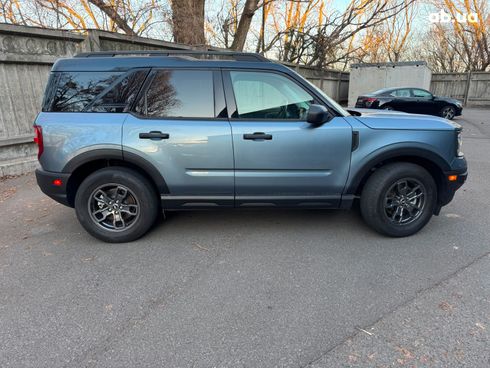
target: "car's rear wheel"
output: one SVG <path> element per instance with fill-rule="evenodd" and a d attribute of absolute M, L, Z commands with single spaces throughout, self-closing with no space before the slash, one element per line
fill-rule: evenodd
<path fill-rule="evenodd" d="M 454 107 L 449 105 L 443 107 L 440 112 L 440 116 L 446 119 L 451 120 L 455 117 L 456 111 Z"/>
<path fill-rule="evenodd" d="M 84 228 L 93 236 L 107 242 L 115 243 L 132 241 L 144 235 L 154 223 L 159 209 L 158 198 L 151 184 L 145 177 L 134 171 L 124 167 L 110 167 L 96 171 L 85 179 L 78 189 L 75 200 L 75 206 L 77 217 Z"/>
<path fill-rule="evenodd" d="M 437 189 L 434 179 L 423 167 L 410 163 L 391 163 L 380 168 L 373 173 L 365 185 L 361 194 L 360 204 L 362 216 L 367 224 L 380 233 L 395 237 L 402 237 L 414 234 L 424 227 L 433 215 L 437 199 Z"/>

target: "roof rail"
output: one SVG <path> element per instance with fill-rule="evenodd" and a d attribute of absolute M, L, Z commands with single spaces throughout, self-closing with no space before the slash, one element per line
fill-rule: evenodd
<path fill-rule="evenodd" d="M 192 57 L 201 55 L 205 59 L 221 59 L 219 58 L 227 59 L 227 58 L 238 61 L 250 61 L 269 62 L 270 60 L 257 53 L 236 52 L 224 51 L 211 51 L 189 50 L 168 50 L 164 51 L 154 50 L 142 50 L 132 51 L 126 50 L 128 51 L 110 51 L 86 52 L 77 54 L 73 57 L 81 58 L 86 57 L 105 57 L 128 56 L 134 55 L 143 56 L 165 56 L 170 57 L 177 56 L 188 56 Z"/>

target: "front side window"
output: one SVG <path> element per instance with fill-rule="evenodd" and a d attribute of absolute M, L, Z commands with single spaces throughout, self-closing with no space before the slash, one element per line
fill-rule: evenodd
<path fill-rule="evenodd" d="M 423 98 L 429 99 L 432 98 L 432 94 L 427 91 L 419 89 L 412 89 L 414 97 Z"/>
<path fill-rule="evenodd" d="M 298 85 L 289 79 L 276 73 L 264 72 L 231 71 L 230 75 L 236 102 L 238 117 L 244 119 L 273 119 L 280 120 L 284 119 L 305 120 L 309 106 L 313 103 L 313 97 Z"/>
<path fill-rule="evenodd" d="M 167 118 L 171 117 L 188 118 L 211 118 L 215 117 L 214 108 L 213 71 L 187 70 L 171 70 L 170 69 L 157 71 L 149 87 L 138 102 L 136 106 L 136 112 L 147 117 L 156 117 Z"/>

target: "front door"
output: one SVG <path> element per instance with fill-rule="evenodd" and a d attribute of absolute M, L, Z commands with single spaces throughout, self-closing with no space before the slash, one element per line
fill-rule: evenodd
<path fill-rule="evenodd" d="M 421 89 L 412 89 L 413 96 L 416 101 L 416 110 L 412 111 L 422 114 L 437 114 L 436 108 L 437 104 L 434 101 L 433 95 L 429 92 Z"/>
<path fill-rule="evenodd" d="M 338 207 L 349 170 L 352 138 L 352 129 L 342 116 L 336 117 L 324 125 L 316 127 L 306 122 L 306 115 L 310 104 L 317 101 L 314 97 L 295 81 L 284 74 L 267 71 L 232 70 L 224 72 L 228 110 L 233 114 L 230 119 L 232 130 L 235 161 L 235 206 L 316 206 L 326 208 Z"/>
<path fill-rule="evenodd" d="M 231 129 L 227 116 L 220 118 L 220 113 L 224 108 L 224 97 L 220 72 L 207 70 L 160 69 L 152 71 L 141 93 L 133 113 L 128 116 L 123 125 L 123 153 L 131 152 L 143 158 L 159 170 L 168 188 L 168 193 L 162 193 L 162 203 L 165 208 L 181 208 L 223 206 L 233 206 L 234 195 L 233 156 Z"/>

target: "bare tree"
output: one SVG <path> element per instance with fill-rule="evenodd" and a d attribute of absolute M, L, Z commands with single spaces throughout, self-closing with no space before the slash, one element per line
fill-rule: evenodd
<path fill-rule="evenodd" d="M 344 13 L 340 14 L 333 14 L 325 19 L 327 20 L 320 25 L 316 34 L 305 32 L 305 45 L 309 50 L 307 64 L 325 67 L 340 62 L 350 57 L 357 48 L 349 47 L 347 48 L 343 47 L 347 41 L 362 31 L 376 26 L 397 15 L 407 7 L 415 2 L 415 0 L 393 0 L 389 1 L 373 0 L 352 0 Z"/>
<path fill-rule="evenodd" d="M 252 20 L 253 17 L 258 8 L 258 4 L 259 0 L 246 0 L 243 11 L 240 18 L 235 36 L 232 44 L 230 49 L 237 50 L 243 50 L 245 43 L 247 35 L 249 31 Z"/>
<path fill-rule="evenodd" d="M 417 13 L 416 3 L 411 3 L 404 8 L 397 16 L 392 16 L 382 23 L 368 29 L 363 33 L 358 41 L 359 46 L 352 58 L 358 62 L 397 62 L 406 57 L 411 50 L 410 36 L 412 35 L 412 27 L 414 19 Z M 399 9 L 393 9 L 394 12 Z"/>
<path fill-rule="evenodd" d="M 445 44 L 453 48 L 449 52 L 454 51 L 456 59 L 463 64 L 465 71 L 484 71 L 490 69 L 490 12 L 488 0 L 432 0 L 432 4 L 437 8 L 447 12 L 451 18 L 451 22 L 441 23 L 436 23 L 431 30 L 432 36 L 437 38 L 439 44 Z M 441 68 L 451 66 L 457 69 L 461 69 L 461 65 L 446 63 L 440 63 Z M 424 50 L 434 57 L 437 55 L 430 50 Z M 434 52 L 439 52 L 437 47 Z"/>
<path fill-rule="evenodd" d="M 0 19 L 9 23 L 63 29 L 84 30 L 88 28 L 94 28 L 112 31 L 117 31 L 132 35 L 140 35 L 145 34 L 156 24 L 161 21 L 154 21 L 154 13 L 159 9 L 163 14 L 163 8 L 157 4 L 157 0 L 32 0 L 28 1 L 14 0 L 0 0 Z"/>
<path fill-rule="evenodd" d="M 217 12 L 208 21 L 209 26 L 206 30 L 209 43 L 225 48 L 230 48 L 236 33 L 238 27 L 239 15 L 239 0 L 222 0 L 222 3 Z"/>
<path fill-rule="evenodd" d="M 202 45 L 206 44 L 204 29 L 205 0 L 172 0 L 172 14 L 173 34 L 175 42 L 193 45 Z"/>
<path fill-rule="evenodd" d="M 467 64 L 464 59 L 465 51 L 460 42 L 455 38 L 448 35 L 451 31 L 445 26 L 439 24 L 432 27 L 430 31 L 424 34 L 416 48 L 416 57 L 427 61 L 432 71 L 445 73 L 456 72 L 463 72 L 467 71 Z"/>
<path fill-rule="evenodd" d="M 266 24 L 263 17 L 256 47 L 256 51 L 268 52 L 273 50 L 277 51 L 279 59 L 294 63 L 301 63 L 323 67 L 339 67 L 346 68 L 349 61 L 360 56 L 363 45 L 363 39 L 356 36 L 369 33 L 373 35 L 380 34 L 382 29 L 387 36 L 391 35 L 390 46 L 391 57 L 399 59 L 402 55 L 403 50 L 408 47 L 408 36 L 410 32 L 410 27 L 402 33 L 404 27 L 411 24 L 413 13 L 411 9 L 414 5 L 416 0 L 351 0 L 347 5 L 344 11 L 331 7 L 328 2 L 320 0 L 291 0 L 284 2 L 274 1 L 275 6 L 263 13 L 273 20 Z M 265 5 L 258 3 L 259 8 Z M 389 20 L 390 24 L 383 27 Z M 406 22 L 400 21 L 407 18 Z"/>
<path fill-rule="evenodd" d="M 129 35 L 136 35 L 135 31 L 128 24 L 124 19 L 119 16 L 115 7 L 108 4 L 103 0 L 87 0 L 91 3 L 96 6 L 106 14 L 119 28 Z"/>

